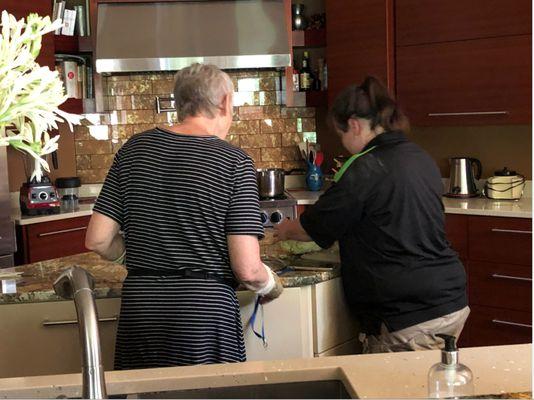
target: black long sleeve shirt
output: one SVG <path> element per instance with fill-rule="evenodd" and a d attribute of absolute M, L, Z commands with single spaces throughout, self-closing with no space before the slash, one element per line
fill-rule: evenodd
<path fill-rule="evenodd" d="M 303 228 L 315 242 L 324 248 L 330 247 L 335 241 L 339 240 L 344 290 L 348 303 L 360 320 L 363 332 L 378 335 L 381 323 L 385 324 L 389 331 L 395 331 L 457 311 L 467 305 L 465 270 L 457 255 L 450 247 L 445 235 L 442 197 L 443 187 L 439 170 L 429 155 L 418 146 L 408 140 L 401 131 L 392 131 L 380 134 L 369 143 L 363 151 L 375 146 L 373 150 L 354 161 L 338 182 L 333 184 L 320 198 L 317 203 L 307 209 L 300 218 Z"/>

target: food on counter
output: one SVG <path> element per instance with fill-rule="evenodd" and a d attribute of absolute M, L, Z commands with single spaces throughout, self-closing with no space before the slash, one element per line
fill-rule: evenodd
<path fill-rule="evenodd" d="M 320 251 L 323 249 L 313 241 L 309 242 L 301 242 L 293 240 L 280 241 L 280 247 L 285 251 L 291 254 L 297 255 Z"/>

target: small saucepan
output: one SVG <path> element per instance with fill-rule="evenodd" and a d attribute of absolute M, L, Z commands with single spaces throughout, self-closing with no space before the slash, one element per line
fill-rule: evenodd
<path fill-rule="evenodd" d="M 257 179 L 259 191 L 260 198 L 264 199 L 269 198 L 275 198 L 280 197 L 284 195 L 285 173 L 283 169 L 277 168 L 270 168 L 266 169 L 257 169 Z"/>

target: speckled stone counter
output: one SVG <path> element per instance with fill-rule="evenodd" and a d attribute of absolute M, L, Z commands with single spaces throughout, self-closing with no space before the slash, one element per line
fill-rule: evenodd
<path fill-rule="evenodd" d="M 371 399 L 428 398 L 427 377 L 429 368 L 441 359 L 439 350 L 323 357 L 221 364 L 105 372 L 108 395 L 121 395 L 154 392 L 171 392 L 158 397 L 172 398 L 172 391 L 206 388 L 330 380 L 337 380 L 342 382 L 351 398 Z M 474 398 L 525 398 L 532 390 L 532 344 L 518 345 L 468 348 L 460 349 L 460 360 L 471 369 L 474 375 Z M 60 396 L 73 398 L 81 396 L 81 374 L 26 377 L 0 379 L 0 398 L 56 398 Z"/>
<path fill-rule="evenodd" d="M 0 298 L 0 304 L 5 304 L 25 302 L 39 302 L 65 300 L 55 294 L 52 284 L 64 269 L 74 266 L 79 266 L 89 271 L 95 279 L 95 288 L 94 292 L 96 298 L 107 298 L 120 297 L 121 293 L 122 283 L 127 274 L 125 267 L 105 260 L 91 252 L 14 267 L 14 271 L 23 273 L 17 280 L 12 279 L 4 280 L 2 287 L 16 285 L 16 293 L 4 293 L 3 289 Z M 296 287 L 310 285 L 329 280 L 341 275 L 338 267 L 328 271 L 319 272 L 313 271 L 295 271 L 284 274 L 281 278 L 285 287 Z"/>

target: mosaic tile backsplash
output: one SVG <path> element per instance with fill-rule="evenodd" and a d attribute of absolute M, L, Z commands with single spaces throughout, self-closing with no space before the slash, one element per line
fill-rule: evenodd
<path fill-rule="evenodd" d="M 281 89 L 278 71 L 241 71 L 230 73 L 236 91 L 234 95 L 234 120 L 227 139 L 231 143 L 245 150 L 255 162 L 257 168 L 283 168 L 287 170 L 306 167 L 299 154 L 298 145 L 305 138 L 314 138 L 316 129 L 315 109 L 308 107 L 287 107 L 283 105 L 284 93 Z M 176 122 L 176 112 L 157 114 L 155 107 L 156 96 L 169 96 L 173 90 L 173 74 L 169 73 L 114 75 L 103 78 L 105 113 L 91 116 L 94 126 L 75 126 L 76 165 L 77 174 L 85 184 L 103 182 L 117 150 L 134 134 L 159 126 L 165 126 Z"/>

